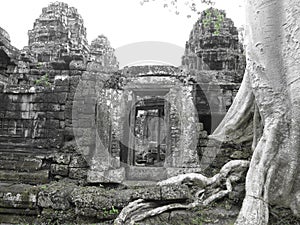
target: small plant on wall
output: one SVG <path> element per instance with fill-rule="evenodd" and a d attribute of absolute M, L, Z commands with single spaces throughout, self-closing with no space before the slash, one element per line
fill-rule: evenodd
<path fill-rule="evenodd" d="M 106 217 L 110 215 L 115 215 L 119 214 L 119 210 L 117 209 L 116 209 L 113 205 L 111 209 L 103 208 L 103 215 Z"/>
<path fill-rule="evenodd" d="M 220 29 L 222 24 L 224 20 L 224 15 L 217 10 L 218 9 L 213 9 L 211 13 L 211 9 L 209 9 L 205 11 L 205 19 L 203 19 L 203 24 L 205 28 L 209 26 L 210 26 L 211 22 L 213 24 L 215 31 L 214 30 L 214 35 L 219 35 L 220 33 Z"/>
<path fill-rule="evenodd" d="M 49 77 L 48 74 L 46 74 L 42 76 L 38 79 L 34 81 L 35 85 L 40 86 L 49 87 L 51 85 L 49 81 Z"/>

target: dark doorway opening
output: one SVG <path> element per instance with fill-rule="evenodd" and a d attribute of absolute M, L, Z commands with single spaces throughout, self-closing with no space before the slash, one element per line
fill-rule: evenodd
<path fill-rule="evenodd" d="M 211 113 L 210 105 L 204 92 L 200 86 L 201 85 L 197 84 L 193 86 L 194 98 L 194 104 L 197 110 L 199 122 L 200 122 L 203 124 L 204 128 L 204 130 L 206 130 L 208 134 L 211 134 L 212 132 Z"/>
<path fill-rule="evenodd" d="M 152 106 L 150 105 L 140 106 L 136 107 L 135 115 L 134 130 L 134 136 L 136 137 L 134 145 L 134 165 L 139 166 L 155 166 L 159 167 L 162 166 L 165 159 L 166 149 L 166 129 L 164 119 L 165 118 L 164 105 L 157 104 Z"/>
<path fill-rule="evenodd" d="M 169 92 L 169 89 L 160 88 L 162 89 L 150 89 L 143 89 L 133 90 L 131 100 L 128 104 L 124 115 L 129 119 L 125 119 L 123 125 L 122 144 L 120 144 L 121 149 L 120 156 L 121 162 L 127 164 L 128 166 L 147 167 L 164 167 L 165 159 L 169 153 L 170 144 L 169 113 L 170 104 L 164 96 Z"/>

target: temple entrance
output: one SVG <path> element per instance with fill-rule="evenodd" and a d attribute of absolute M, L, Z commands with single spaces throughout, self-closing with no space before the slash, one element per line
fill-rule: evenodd
<path fill-rule="evenodd" d="M 166 148 L 166 142 L 164 122 L 164 106 L 145 106 L 143 107 L 137 107 L 136 110 L 134 129 L 136 139 L 135 143 L 134 154 L 134 164 L 137 166 L 162 166 L 165 158 Z"/>
<path fill-rule="evenodd" d="M 153 98 L 143 99 L 138 102 L 134 108 L 134 118 L 131 116 L 132 120 L 130 124 L 132 130 L 134 134 L 134 140 L 131 140 L 132 152 L 132 165 L 144 167 L 163 167 L 164 162 L 166 155 L 167 130 L 166 123 L 165 100 L 157 97 L 151 97 Z"/>

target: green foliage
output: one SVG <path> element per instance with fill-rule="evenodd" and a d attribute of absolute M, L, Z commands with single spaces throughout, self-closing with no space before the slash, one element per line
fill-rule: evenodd
<path fill-rule="evenodd" d="M 35 85 L 41 86 L 45 86 L 48 87 L 52 84 L 50 84 L 48 74 L 46 74 L 42 76 L 40 77 L 42 78 L 35 80 L 34 84 L 35 82 Z"/>
<path fill-rule="evenodd" d="M 42 190 L 46 190 L 47 188 L 47 186 L 45 185 L 41 185 L 40 188 Z"/>
<path fill-rule="evenodd" d="M 179 6 L 184 11 L 183 7 L 184 8 L 188 8 L 189 12 L 198 14 L 198 16 L 201 12 L 201 4 L 212 5 L 214 5 L 215 1 L 216 0 L 164 0 L 163 7 L 169 9 L 169 11 L 174 11 L 176 15 L 180 14 L 179 10 L 180 12 Z M 214 30 L 214 35 L 219 35 L 220 33 L 220 29 L 224 20 L 224 15 L 219 11 L 216 9 L 208 9 L 206 10 L 205 11 L 205 18 L 203 19 L 203 23 L 204 27 L 207 27 L 213 24 Z M 143 5 L 150 2 L 150 0 L 140 0 L 141 5 Z M 191 19 L 191 17 L 190 13 L 186 16 Z M 158 1 L 156 0 L 152 0 L 153 2 Z"/>
<path fill-rule="evenodd" d="M 218 9 L 213 9 L 213 13 L 211 13 L 210 9 L 209 9 L 205 11 L 205 17 L 202 21 L 205 28 L 209 26 L 211 25 L 209 24 L 213 24 L 215 30 L 214 33 L 215 35 L 219 35 L 220 33 L 220 29 L 224 20 L 224 15 L 217 10 Z"/>
<path fill-rule="evenodd" d="M 111 206 L 113 207 L 109 210 L 109 214 L 114 215 L 115 214 L 119 214 L 119 210 L 114 208 L 114 206 Z"/>
<path fill-rule="evenodd" d="M 103 208 L 102 211 L 103 209 L 103 214 L 106 218 L 108 215 L 114 215 L 119 214 L 119 210 L 117 209 L 116 209 L 113 205 L 111 209 Z"/>

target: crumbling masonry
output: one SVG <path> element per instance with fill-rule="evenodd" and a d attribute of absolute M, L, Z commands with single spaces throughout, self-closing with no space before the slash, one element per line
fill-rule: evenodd
<path fill-rule="evenodd" d="M 182 66 L 178 68 L 170 66 L 136 66 L 120 69 L 112 47 L 105 36 L 99 35 L 89 46 L 83 21 L 76 9 L 64 3 L 53 3 L 43 9 L 41 15 L 35 22 L 32 30 L 28 31 L 29 39 L 28 46 L 19 51 L 10 44 L 10 38 L 6 31 L 0 28 L 0 179 L 0 222 L 15 222 L 17 218 L 32 222 L 38 214 L 45 218 L 55 216 L 56 210 L 66 211 L 65 215 L 82 222 L 88 218 L 92 221 L 103 220 L 112 215 L 101 215 L 90 208 L 104 208 L 104 205 L 90 206 L 87 199 L 78 196 L 96 192 L 92 187 L 82 190 L 79 185 L 124 184 L 134 181 L 157 181 L 180 173 L 193 172 L 203 172 L 201 161 L 205 150 L 209 149 L 207 136 L 215 129 L 232 103 L 241 82 L 245 63 L 242 47 L 238 40 L 238 33 L 231 19 L 227 18 L 223 11 L 209 9 L 202 13 L 191 32 L 182 61 Z M 231 158 L 246 158 L 250 155 L 237 151 L 222 148 L 222 153 L 214 161 L 213 166 L 218 169 Z M 136 195 L 145 193 L 141 188 L 140 192 L 128 192 L 126 197 L 122 196 L 119 202 L 114 204 L 109 202 L 107 208 L 117 207 L 122 208 Z M 174 198 L 162 193 L 175 190 L 158 190 L 159 196 L 149 197 L 168 200 L 185 197 L 186 190 L 177 189 Z M 66 187 L 60 183 L 51 184 L 45 191 L 42 185 L 55 181 L 63 181 L 67 178 L 73 182 Z M 59 188 L 61 202 L 51 199 L 55 188 Z M 221 27 L 217 29 L 212 22 L 221 15 L 223 19 Z M 109 193 L 103 190 L 103 194 L 108 198 Z M 204 22 L 209 16 L 210 22 Z M 66 197 L 72 191 L 72 196 Z"/>

